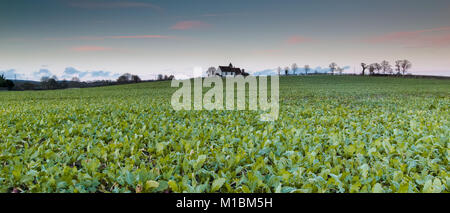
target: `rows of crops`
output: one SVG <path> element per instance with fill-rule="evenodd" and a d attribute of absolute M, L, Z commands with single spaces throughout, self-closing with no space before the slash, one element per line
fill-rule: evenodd
<path fill-rule="evenodd" d="M 450 81 L 440 79 L 410 79 L 400 78 L 324 76 L 282 77 L 280 83 L 280 116 L 276 122 L 264 122 L 259 120 L 260 111 L 173 111 L 170 104 L 170 98 L 175 89 L 170 87 L 170 82 L 159 82 L 97 88 L 50 91 L 0 92 L 0 192 L 286 192 L 449 192 L 450 177 L 449 173 L 450 135 L 449 127 Z"/>

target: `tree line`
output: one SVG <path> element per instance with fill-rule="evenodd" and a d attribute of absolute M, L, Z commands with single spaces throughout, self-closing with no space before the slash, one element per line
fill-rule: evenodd
<path fill-rule="evenodd" d="M 384 60 L 380 63 L 373 63 L 371 64 L 361 63 L 362 70 L 361 75 L 366 75 L 366 70 L 369 71 L 368 75 L 406 75 L 408 70 L 412 67 L 412 63 L 408 60 L 404 59 L 405 60 L 399 60 L 395 61 L 395 65 L 393 67 L 388 61 Z M 291 67 L 287 66 L 283 69 L 280 67 L 277 68 L 278 75 L 281 75 L 284 70 L 284 75 L 290 75 L 288 71 L 292 71 L 292 75 L 297 75 L 298 65 L 294 63 L 290 66 Z M 339 74 L 343 74 L 345 68 L 339 67 L 335 62 L 331 62 L 329 66 L 329 71 L 332 75 Z M 303 70 L 305 71 L 302 73 L 298 73 L 298 74 L 302 74 L 307 75 L 312 73 L 310 65 L 304 65 Z M 316 69 L 313 73 L 317 74 L 319 73 Z"/>
<path fill-rule="evenodd" d="M 373 63 L 371 64 L 361 63 L 362 70 L 361 75 L 366 75 L 365 71 L 367 70 L 369 71 L 369 75 L 378 75 L 382 74 L 387 75 L 395 75 L 393 74 L 400 75 L 406 75 L 407 71 L 412 67 L 412 63 L 408 60 L 404 59 L 405 60 L 396 60 L 395 63 L 394 68 L 388 61 L 384 60 L 380 63 Z"/>
<path fill-rule="evenodd" d="M 159 81 L 171 80 L 175 79 L 174 75 L 169 75 L 171 76 L 160 74 L 159 73 L 156 80 Z"/>
<path fill-rule="evenodd" d="M 85 81 L 81 81 L 79 77 L 73 77 L 69 80 L 64 79 L 60 81 L 57 76 L 47 76 L 41 77 L 40 82 L 32 81 L 16 81 L 16 83 L 10 80 L 8 80 L 2 75 L 0 75 L 0 88 L 6 88 L 10 90 L 54 90 L 59 89 L 78 88 L 82 88 L 104 86 L 138 83 L 142 82 L 163 81 L 167 80 L 171 80 L 175 78 L 173 75 L 165 75 L 161 74 L 157 75 L 156 79 L 152 80 L 143 80 L 137 75 L 126 73 L 121 75 L 115 80 L 105 80 Z"/>
<path fill-rule="evenodd" d="M 277 71 L 278 75 L 281 75 L 284 70 L 284 75 L 290 75 L 288 71 L 292 71 L 292 75 L 293 75 L 301 74 L 305 75 L 312 74 L 318 74 L 320 73 L 317 69 L 313 71 L 312 70 L 310 65 L 304 65 L 303 70 L 305 71 L 302 73 L 297 73 L 297 72 L 299 68 L 297 64 L 295 63 L 294 63 L 290 66 L 291 67 L 287 66 L 283 69 L 280 67 L 277 68 Z M 342 74 L 344 70 L 345 69 L 339 66 L 335 63 L 334 62 L 329 65 L 329 66 L 331 74 L 335 75 L 333 74 L 337 73 Z"/>
<path fill-rule="evenodd" d="M 55 89 L 78 88 L 94 87 L 99 86 L 103 86 L 123 84 L 137 83 L 142 82 L 141 78 L 137 75 L 135 75 L 128 73 L 126 73 L 118 77 L 116 81 L 108 80 L 99 80 L 86 82 L 82 82 L 79 78 L 75 76 L 69 81 L 66 80 L 58 81 L 58 78 L 56 76 L 48 77 L 42 77 L 40 83 L 40 89 L 48 89 L 46 90 Z"/>
<path fill-rule="evenodd" d="M 9 80 L 6 79 L 3 74 L 1 75 L 0 76 L 0 88 L 8 88 L 6 89 L 11 90 L 15 85 L 13 81 Z"/>

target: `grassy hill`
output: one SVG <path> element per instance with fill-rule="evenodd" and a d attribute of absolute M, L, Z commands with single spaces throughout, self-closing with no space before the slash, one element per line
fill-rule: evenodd
<path fill-rule="evenodd" d="M 176 88 L 171 88 L 169 81 L 92 88 L 43 91 L 6 92 L 0 94 L 0 184 L 0 192 L 20 191 L 31 192 L 273 192 L 449 192 L 449 129 L 450 79 L 426 79 L 348 76 L 294 76 L 280 78 L 280 118 L 273 122 L 259 121 L 259 111 L 173 111 L 169 101 Z"/>

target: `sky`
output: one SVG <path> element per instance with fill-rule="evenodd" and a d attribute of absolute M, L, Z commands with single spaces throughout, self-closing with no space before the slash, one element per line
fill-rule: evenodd
<path fill-rule="evenodd" d="M 144 79 L 153 79 L 158 74 L 194 76 L 194 68 L 205 70 L 212 66 L 226 65 L 230 63 L 251 73 L 256 73 L 297 64 L 300 68 L 307 64 L 314 69 L 324 70 L 332 61 L 344 68 L 347 73 L 360 73 L 360 62 L 371 63 L 387 60 L 392 64 L 399 59 L 409 59 L 412 63 L 411 74 L 450 75 L 450 0 L 376 0 L 302 0 L 165 0 L 161 1 L 125 0 L 0 0 L 0 72 L 11 78 L 30 80 L 38 80 L 43 76 L 55 75 L 60 79 L 69 79 L 75 75 L 83 80 L 114 79 L 126 72 L 137 74 Z"/>

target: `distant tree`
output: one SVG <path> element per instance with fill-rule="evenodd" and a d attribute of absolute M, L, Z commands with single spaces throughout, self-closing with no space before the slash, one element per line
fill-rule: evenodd
<path fill-rule="evenodd" d="M 402 60 L 398 60 L 396 61 L 395 62 L 395 70 L 399 76 L 401 74 L 401 70 L 403 61 Z"/>
<path fill-rule="evenodd" d="M 131 81 L 132 79 L 132 74 L 128 73 L 126 73 L 122 75 L 125 76 L 128 81 Z"/>
<path fill-rule="evenodd" d="M 48 76 L 42 76 L 40 80 L 41 82 L 45 82 L 49 80 L 47 79 L 50 79 L 50 77 Z"/>
<path fill-rule="evenodd" d="M 56 78 L 51 77 L 51 78 L 48 79 L 48 88 L 51 89 L 57 89 L 59 86 Z"/>
<path fill-rule="evenodd" d="M 368 68 L 369 70 L 369 75 L 374 75 L 375 74 L 376 66 L 374 63 L 372 64 L 370 64 Z"/>
<path fill-rule="evenodd" d="M 394 73 L 393 70 L 392 66 L 390 65 L 386 72 L 388 72 L 386 73 L 392 75 Z"/>
<path fill-rule="evenodd" d="M 365 71 L 368 67 L 369 66 L 365 63 L 361 63 L 362 70 L 362 74 L 360 74 L 364 76 L 365 75 Z"/>
<path fill-rule="evenodd" d="M 42 76 L 44 77 L 41 77 L 41 85 L 43 89 L 57 89 L 59 85 L 58 86 L 57 77 L 55 76 L 50 77 L 46 76 Z"/>
<path fill-rule="evenodd" d="M 289 71 L 289 67 L 285 67 L 285 75 L 287 76 Z"/>
<path fill-rule="evenodd" d="M 409 61 L 405 59 L 403 61 L 402 59 L 401 67 L 403 75 L 404 75 L 408 72 L 406 71 L 412 67 L 412 63 Z"/>
<path fill-rule="evenodd" d="M 80 79 L 78 77 L 74 76 L 75 77 L 72 77 L 71 81 L 74 82 L 80 82 Z"/>
<path fill-rule="evenodd" d="M 126 83 L 132 81 L 132 75 L 130 73 L 126 73 L 122 75 L 117 79 L 118 84 L 119 83 Z"/>
<path fill-rule="evenodd" d="M 35 89 L 35 85 L 31 83 L 25 82 L 27 83 L 22 84 L 22 86 L 21 87 L 25 90 L 31 90 Z"/>
<path fill-rule="evenodd" d="M 330 70 L 332 74 L 333 76 L 334 74 L 334 73 L 338 67 L 338 65 L 334 62 L 332 62 L 329 66 Z"/>
<path fill-rule="evenodd" d="M 0 87 L 7 87 L 6 84 L 6 79 L 3 74 L 1 75 L 0 76 Z"/>
<path fill-rule="evenodd" d="M 337 70 L 340 76 L 341 74 L 342 76 L 342 74 L 344 70 L 343 68 L 339 67 L 338 66 Z"/>
<path fill-rule="evenodd" d="M 294 62 L 291 66 L 291 70 L 293 71 L 293 75 L 295 75 L 298 68 L 298 65 L 295 63 Z"/>
<path fill-rule="evenodd" d="M 305 74 L 308 75 L 308 73 L 310 70 L 310 66 L 309 65 L 305 65 L 304 68 Z"/>
<path fill-rule="evenodd" d="M 392 72 L 392 68 L 388 61 L 384 60 L 383 60 L 380 65 L 381 65 L 381 67 L 383 74 L 387 74 Z"/>
<path fill-rule="evenodd" d="M 6 87 L 9 89 L 7 90 L 11 90 L 15 85 L 14 82 L 10 80 L 6 80 Z"/>
<path fill-rule="evenodd" d="M 124 75 L 120 76 L 117 80 L 118 83 L 124 83 L 128 82 L 128 78 L 127 80 L 126 76 L 122 76 Z"/>
<path fill-rule="evenodd" d="M 41 79 L 41 87 L 44 89 L 49 89 L 50 87 L 48 81 L 49 83 L 50 77 L 48 76 L 42 76 Z"/>
<path fill-rule="evenodd" d="M 162 74 L 158 74 L 157 79 L 158 80 L 160 81 L 163 80 L 164 76 Z"/>
<path fill-rule="evenodd" d="M 68 84 L 67 80 L 65 79 L 64 78 L 60 85 L 60 88 L 64 89 L 68 88 L 69 85 Z"/>
<path fill-rule="evenodd" d="M 170 78 L 166 75 L 164 75 L 164 80 L 168 80 Z"/>
<path fill-rule="evenodd" d="M 50 78 L 56 81 L 58 81 L 58 79 L 56 75 L 54 75 Z"/>
<path fill-rule="evenodd" d="M 375 70 L 376 70 L 379 75 L 382 69 L 382 66 L 378 63 L 374 63 Z"/>
<path fill-rule="evenodd" d="M 209 67 L 207 71 L 207 75 L 210 76 L 215 76 L 217 71 L 215 67 Z"/>
<path fill-rule="evenodd" d="M 14 82 L 10 80 L 8 80 L 4 77 L 3 73 L 1 76 L 0 74 L 0 87 L 5 87 L 9 89 L 7 90 L 11 90 L 14 86 Z"/>
<path fill-rule="evenodd" d="M 174 75 L 170 75 L 168 79 L 168 80 L 172 80 L 175 79 Z"/>
<path fill-rule="evenodd" d="M 137 83 L 141 82 L 141 80 L 139 76 L 137 75 L 132 75 L 131 77 L 131 81 L 135 83 Z"/>
<path fill-rule="evenodd" d="M 280 67 L 277 68 L 278 74 L 279 77 L 281 74 L 282 68 Z"/>

